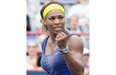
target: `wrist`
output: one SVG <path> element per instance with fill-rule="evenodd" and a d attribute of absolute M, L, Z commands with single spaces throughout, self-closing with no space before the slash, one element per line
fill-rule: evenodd
<path fill-rule="evenodd" d="M 69 52 L 69 47 L 68 46 L 64 47 L 66 48 L 60 49 L 61 52 L 65 54 Z"/>

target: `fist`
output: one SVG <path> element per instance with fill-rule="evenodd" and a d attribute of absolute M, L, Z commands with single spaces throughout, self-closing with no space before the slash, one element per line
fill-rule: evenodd
<path fill-rule="evenodd" d="M 61 33 L 58 33 L 55 39 L 59 48 L 62 49 L 64 49 L 66 47 L 67 37 L 67 35 L 63 32 L 59 32 Z"/>

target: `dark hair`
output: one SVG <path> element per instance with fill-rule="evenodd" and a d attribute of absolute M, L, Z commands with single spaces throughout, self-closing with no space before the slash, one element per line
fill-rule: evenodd
<path fill-rule="evenodd" d="M 26 27 L 27 25 L 26 29 L 27 31 L 31 31 L 30 22 L 30 20 L 29 15 L 26 15 L 26 20 L 27 24 Z"/>
<path fill-rule="evenodd" d="M 42 20 L 43 18 L 43 12 L 46 7 L 51 4 L 58 4 L 62 6 L 64 9 L 64 7 L 61 3 L 54 1 L 52 1 L 42 7 L 41 11 L 40 12 Z"/>

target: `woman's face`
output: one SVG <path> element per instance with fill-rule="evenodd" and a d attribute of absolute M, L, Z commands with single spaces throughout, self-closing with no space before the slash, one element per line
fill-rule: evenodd
<path fill-rule="evenodd" d="M 51 11 L 46 15 L 45 22 L 47 26 L 50 33 L 57 34 L 62 31 L 64 30 L 65 21 L 65 17 L 64 13 L 63 13 L 59 10 L 53 10 Z"/>
<path fill-rule="evenodd" d="M 32 41 L 30 41 L 27 46 L 27 51 L 30 56 L 36 55 L 37 53 L 38 48 L 36 42 Z"/>
<path fill-rule="evenodd" d="M 70 17 L 69 22 L 72 28 L 73 26 L 74 28 L 78 26 L 78 18 L 75 14 L 74 16 Z"/>

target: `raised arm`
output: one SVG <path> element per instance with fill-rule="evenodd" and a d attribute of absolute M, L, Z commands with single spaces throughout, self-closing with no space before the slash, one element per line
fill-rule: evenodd
<path fill-rule="evenodd" d="M 64 57 L 68 67 L 70 71 L 73 75 L 83 75 L 84 73 L 84 67 L 82 58 L 83 48 L 83 42 L 82 41 L 78 36 L 74 35 L 70 37 L 66 40 L 65 37 L 68 37 L 63 33 L 62 33 L 57 36 L 58 46 L 62 49 L 66 47 L 67 45 L 69 49 L 69 52 L 68 53 L 64 53 Z"/>
<path fill-rule="evenodd" d="M 83 75 L 84 73 L 84 67 L 82 58 L 83 48 L 83 44 L 81 39 L 75 35 L 72 36 L 67 40 L 67 44 L 69 48 L 70 51 L 66 54 L 64 54 L 65 60 L 67 64 L 69 69 L 73 75 Z"/>

